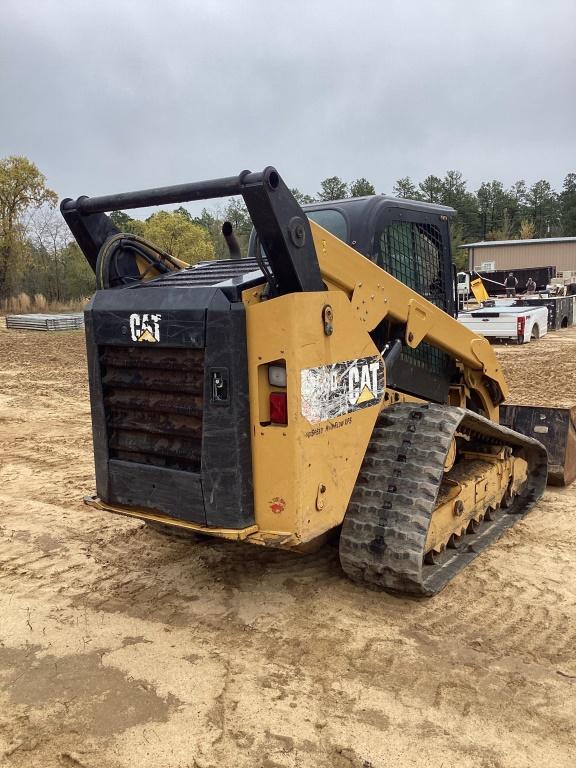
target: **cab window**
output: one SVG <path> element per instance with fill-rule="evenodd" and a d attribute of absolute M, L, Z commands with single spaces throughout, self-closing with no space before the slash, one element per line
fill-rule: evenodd
<path fill-rule="evenodd" d="M 338 211 L 333 209 L 323 209 L 315 211 L 305 211 L 308 218 L 312 220 L 341 240 L 347 243 L 347 225 L 346 220 L 342 214 Z"/>

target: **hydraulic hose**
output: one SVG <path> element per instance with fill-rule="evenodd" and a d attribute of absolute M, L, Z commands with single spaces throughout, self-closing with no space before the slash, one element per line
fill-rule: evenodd
<path fill-rule="evenodd" d="M 188 265 L 141 237 L 130 233 L 120 233 L 109 238 L 99 251 L 96 264 L 96 289 L 104 289 L 141 282 L 159 274 L 165 274 L 173 271 L 177 271 Z M 138 259 L 146 264 L 144 271 L 138 263 Z"/>

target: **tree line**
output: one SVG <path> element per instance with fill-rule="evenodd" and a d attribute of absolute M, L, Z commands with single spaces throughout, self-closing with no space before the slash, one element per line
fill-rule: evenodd
<path fill-rule="evenodd" d="M 486 240 L 526 239 L 567 236 L 576 236 L 576 173 L 568 173 L 559 192 L 554 190 L 548 181 L 540 180 L 529 186 L 522 179 L 507 189 L 498 179 L 481 183 L 477 190 L 470 191 L 460 171 L 447 171 L 443 177 L 430 175 L 417 184 L 408 177 L 398 179 L 392 187 L 392 196 L 453 207 L 456 213 L 451 222 L 452 252 L 455 262 L 461 267 L 467 258 L 457 247 L 465 243 Z M 215 257 L 224 258 L 227 252 L 220 233 L 221 222 L 228 219 L 234 226 L 241 244 L 246 247 L 251 227 L 249 215 L 242 202 L 236 198 L 218 213 L 204 208 L 201 216 L 194 217 L 183 207 L 171 214 L 187 218 L 191 224 L 204 230 L 210 238 Z M 348 183 L 336 175 L 323 180 L 318 191 L 313 196 L 294 187 L 291 191 L 301 205 L 377 194 L 375 186 L 363 177 Z M 137 229 L 143 225 L 121 213 L 123 225 Z M 165 240 L 158 243 L 169 250 L 168 244 Z"/>
<path fill-rule="evenodd" d="M 12 156 L 0 160 L 0 301 L 23 292 L 30 296 L 41 295 L 49 302 L 63 303 L 90 295 L 94 288 L 94 276 L 57 209 L 58 195 L 47 186 L 45 175 L 26 157 Z M 391 192 L 393 196 L 450 206 L 457 212 L 451 223 L 453 256 L 457 264 L 466 257 L 457 249 L 460 244 L 482 240 L 525 239 L 576 235 L 576 173 L 567 173 L 560 191 L 554 190 L 548 181 L 540 180 L 529 186 L 522 179 L 507 189 L 499 180 L 482 182 L 477 190 L 470 190 L 460 171 L 447 171 L 443 177 L 429 175 L 418 183 L 407 177 L 396 180 Z M 240 198 L 232 198 L 226 205 L 210 209 L 205 207 L 200 215 L 194 216 L 182 206 L 172 211 L 157 211 L 144 220 L 134 218 L 121 211 L 112 213 L 111 218 L 119 230 L 138 234 L 188 263 L 227 257 L 227 249 L 221 233 L 222 222 L 231 221 L 244 254 L 251 229 L 249 214 Z M 293 188 L 292 192 L 300 205 L 377 194 L 375 186 L 363 176 L 349 183 L 333 175 L 321 181 L 319 190 L 312 195 Z"/>
<path fill-rule="evenodd" d="M 495 240 L 525 239 L 570 236 L 576 236 L 576 173 L 569 173 L 565 176 L 561 191 L 555 191 L 547 180 L 540 180 L 529 186 L 521 179 L 507 189 L 499 180 L 482 182 L 476 191 L 470 191 L 460 171 L 448 171 L 443 178 L 432 175 L 426 177 L 422 182 L 415 185 L 409 177 L 398 179 L 393 188 L 393 194 L 400 197 L 447 205 L 457 210 L 451 224 L 453 252 L 457 255 L 456 246 L 469 242 Z"/>

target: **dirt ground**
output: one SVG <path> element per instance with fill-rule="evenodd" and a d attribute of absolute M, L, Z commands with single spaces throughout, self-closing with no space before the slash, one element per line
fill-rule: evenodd
<path fill-rule="evenodd" d="M 222 766 L 244 768 L 405 768 L 409 766 L 507 768 L 576 765 L 576 490 L 549 490 L 536 509 L 435 598 L 425 601 L 407 600 L 365 590 L 343 577 L 333 545 L 306 558 L 213 540 L 169 538 L 134 521 L 95 511 L 81 502 L 94 487 L 83 333 L 35 333 L 0 329 L 0 765 L 18 768 L 214 768 Z M 576 403 L 576 329 L 568 329 L 526 346 L 498 348 L 517 402 Z"/>

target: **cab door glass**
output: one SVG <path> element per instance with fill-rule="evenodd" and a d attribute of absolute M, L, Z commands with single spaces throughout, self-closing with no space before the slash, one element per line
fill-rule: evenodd
<path fill-rule="evenodd" d="M 305 211 L 308 218 L 312 220 L 344 242 L 347 242 L 348 238 L 347 225 L 346 220 L 340 212 L 334 209 L 320 209 L 320 210 Z"/>

